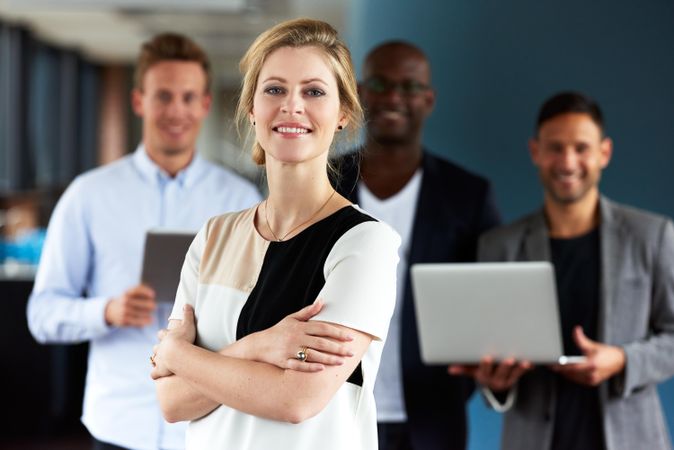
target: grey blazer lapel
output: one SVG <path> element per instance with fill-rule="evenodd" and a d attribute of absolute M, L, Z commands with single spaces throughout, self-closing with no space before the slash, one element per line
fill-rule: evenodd
<path fill-rule="evenodd" d="M 615 295 L 615 287 L 621 276 L 621 267 L 624 262 L 625 249 L 627 248 L 626 237 L 622 231 L 619 212 L 607 198 L 601 196 L 600 201 L 600 240 L 601 264 L 600 268 L 601 274 L 600 287 L 598 337 L 599 341 L 610 344 L 612 337 L 610 333 L 612 328 L 608 322 L 612 314 L 612 300 Z"/>
<path fill-rule="evenodd" d="M 549 236 L 547 226 L 543 210 L 538 213 L 533 215 L 527 227 L 524 238 L 523 248 L 524 254 L 518 259 L 526 261 L 550 261 Z"/>

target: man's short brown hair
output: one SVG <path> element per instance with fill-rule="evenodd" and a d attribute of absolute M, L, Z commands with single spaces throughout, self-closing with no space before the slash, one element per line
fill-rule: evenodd
<path fill-rule="evenodd" d="M 163 33 L 153 37 L 153 38 L 143 44 L 138 58 L 134 74 L 134 87 L 142 91 L 143 85 L 143 79 L 146 72 L 154 65 L 160 62 L 167 61 L 176 61 L 195 62 L 200 64 L 206 75 L 206 82 L 205 91 L 210 93 L 211 76 L 210 69 L 211 65 L 207 55 L 197 44 L 186 36 L 174 33 Z"/>

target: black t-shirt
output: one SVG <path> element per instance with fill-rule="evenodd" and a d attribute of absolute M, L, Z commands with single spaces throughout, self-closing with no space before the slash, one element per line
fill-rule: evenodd
<path fill-rule="evenodd" d="M 596 341 L 599 309 L 600 267 L 600 248 L 599 229 L 597 228 L 585 235 L 569 239 L 550 239 L 552 261 L 555 268 L 564 352 L 567 355 L 578 355 L 582 353 L 573 340 L 573 328 L 578 325 L 582 326 L 585 335 L 591 339 Z M 574 383 L 561 376 L 557 376 L 557 395 L 552 450 L 600 450 L 605 449 L 598 388 L 585 386 Z"/>

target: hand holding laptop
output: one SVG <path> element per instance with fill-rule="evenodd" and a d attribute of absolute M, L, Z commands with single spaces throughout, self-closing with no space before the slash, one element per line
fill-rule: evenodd
<path fill-rule="evenodd" d="M 490 356 L 484 356 L 478 365 L 459 365 L 455 364 L 448 367 L 448 371 L 450 375 L 465 375 L 473 377 L 477 382 L 483 386 L 487 387 L 494 392 L 501 392 L 510 389 L 518 381 L 521 376 L 533 367 L 529 361 L 518 361 L 513 358 L 507 358 L 499 362 L 494 361 Z"/>
<path fill-rule="evenodd" d="M 575 326 L 573 333 L 574 340 L 585 356 L 578 363 L 564 365 L 558 364 L 551 366 L 552 369 L 568 379 L 576 383 L 588 386 L 596 386 L 607 379 L 623 371 L 625 366 L 625 355 L 622 348 L 601 343 L 592 340 L 586 337 L 581 326 Z"/>
<path fill-rule="evenodd" d="M 412 282 L 422 361 L 431 365 L 463 364 L 477 366 L 484 356 L 490 356 L 496 361 L 512 358 L 537 364 L 552 364 L 570 359 L 563 352 L 553 266 L 548 262 L 509 262 L 505 263 L 469 263 L 416 264 L 411 267 Z"/>
<path fill-rule="evenodd" d="M 577 326 L 574 330 L 574 340 L 585 356 L 575 356 L 563 357 L 562 363 L 547 366 L 552 370 L 560 374 L 573 382 L 588 386 L 596 386 L 607 379 L 623 371 L 625 366 L 625 357 L 624 352 L 621 348 L 594 341 L 585 336 L 581 327 Z M 448 372 L 452 375 L 465 375 L 473 377 L 477 382 L 495 392 L 500 392 L 510 389 L 519 379 L 524 374 L 533 367 L 529 361 L 518 361 L 513 358 L 507 358 L 497 363 L 491 357 L 483 357 L 479 365 L 449 365 Z"/>
<path fill-rule="evenodd" d="M 495 391 L 509 390 L 534 364 L 545 365 L 576 383 L 594 386 L 625 369 L 625 355 L 621 348 L 593 341 L 586 337 L 579 326 L 574 331 L 574 340 L 584 355 L 578 356 L 563 355 L 553 267 L 545 261 L 524 263 L 422 264 L 412 265 L 412 278 L 422 360 L 428 364 L 450 364 L 448 370 L 451 375 L 470 375 L 479 383 Z"/>

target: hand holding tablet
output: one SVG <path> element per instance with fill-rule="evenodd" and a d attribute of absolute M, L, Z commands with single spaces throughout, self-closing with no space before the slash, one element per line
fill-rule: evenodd
<path fill-rule="evenodd" d="M 180 279 L 180 274 L 186 253 L 195 236 L 193 232 L 170 230 L 149 230 L 146 235 L 145 246 L 141 278 L 141 282 L 154 290 L 157 302 L 165 302 L 170 303 L 174 302 L 177 289 Z"/>

